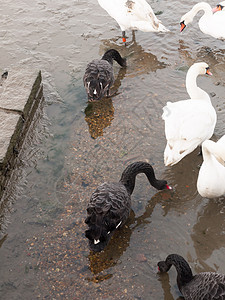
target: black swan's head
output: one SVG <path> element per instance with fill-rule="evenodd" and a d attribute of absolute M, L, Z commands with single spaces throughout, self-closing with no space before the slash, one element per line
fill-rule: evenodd
<path fill-rule="evenodd" d="M 164 190 L 165 189 L 172 190 L 172 187 L 168 185 L 166 180 L 157 180 L 157 184 L 156 188 L 159 190 Z"/>
<path fill-rule="evenodd" d="M 168 272 L 169 268 L 170 270 L 171 265 L 166 264 L 165 261 L 161 261 L 157 263 L 158 267 L 158 271 L 164 273 L 164 272 Z"/>

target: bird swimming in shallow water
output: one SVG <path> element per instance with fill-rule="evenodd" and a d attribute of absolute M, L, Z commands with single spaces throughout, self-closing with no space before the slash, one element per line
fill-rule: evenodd
<path fill-rule="evenodd" d="M 121 57 L 120 53 L 116 49 L 107 50 L 101 59 L 95 59 L 87 65 L 83 79 L 84 86 L 86 90 L 88 97 L 88 101 L 92 101 L 101 100 L 105 95 L 110 96 L 110 87 L 114 84 L 113 65 L 113 60 L 117 61 L 118 64 L 123 67 L 126 67 L 126 59 Z"/>
<path fill-rule="evenodd" d="M 167 256 L 165 261 L 158 262 L 158 268 L 159 272 L 168 272 L 172 265 L 174 265 L 176 269 L 177 273 L 177 285 L 185 300 L 205 300 L 203 299 L 212 300 L 225 300 L 225 275 L 213 272 L 203 272 L 196 275 L 193 275 L 190 267 L 186 260 L 181 256 L 177 254 L 171 254 Z"/>
<path fill-rule="evenodd" d="M 131 195 L 134 189 L 136 176 L 140 173 L 144 173 L 152 186 L 159 190 L 166 189 L 171 189 L 165 180 L 157 180 L 155 177 L 154 171 L 151 165 L 145 162 L 134 162 L 127 167 L 123 172 L 119 182 L 104 183 L 99 186 L 93 193 L 87 208 L 87 217 L 85 221 L 89 228 L 86 230 L 85 234 L 89 241 L 90 249 L 96 252 L 103 250 L 108 243 L 112 235 L 117 228 L 123 226 L 129 216 L 131 208 Z"/>
<path fill-rule="evenodd" d="M 150 5 L 144 0 L 98 0 L 100 6 L 107 11 L 110 16 L 116 20 L 119 25 L 121 29 L 122 33 L 123 42 L 127 42 L 126 41 L 125 31 L 129 29 L 134 30 L 139 30 L 145 32 L 165 32 L 169 31 L 157 18 L 154 13 Z"/>
<path fill-rule="evenodd" d="M 181 32 L 185 29 L 188 24 L 192 22 L 195 15 L 201 10 L 205 11 L 204 12 L 203 16 L 200 18 L 199 23 L 199 27 L 202 32 L 209 35 L 213 36 L 214 38 L 221 39 L 221 40 L 225 39 L 225 23 L 224 12 L 214 13 L 213 15 L 213 11 L 211 7 L 208 3 L 204 2 L 200 2 L 196 4 L 195 4 L 191 10 L 181 17 L 180 22 L 180 26 L 181 24 L 180 30 Z"/>
<path fill-rule="evenodd" d="M 225 135 L 216 142 L 211 140 L 207 140 L 202 143 L 202 148 L 203 162 L 199 171 L 197 183 L 197 187 L 199 194 L 203 197 L 211 198 L 218 197 L 225 195 Z"/>

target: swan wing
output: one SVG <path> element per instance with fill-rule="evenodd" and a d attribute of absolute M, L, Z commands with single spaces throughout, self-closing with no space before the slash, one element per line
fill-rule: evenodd
<path fill-rule="evenodd" d="M 201 100 L 185 100 L 174 103 L 168 102 L 166 107 L 164 107 L 163 119 L 165 120 L 165 133 L 167 141 L 167 145 L 164 154 L 165 165 L 172 165 L 178 162 L 185 156 L 190 153 L 199 145 L 205 140 L 210 138 L 213 133 L 216 121 L 216 114 L 214 109 L 212 105 Z"/>
<path fill-rule="evenodd" d="M 89 203 L 87 209 L 88 216 L 86 222 L 90 228 L 88 234 L 92 239 L 101 240 L 101 236 L 104 236 L 108 234 L 112 231 L 116 229 L 119 223 L 124 223 L 128 217 L 130 212 L 131 205 L 130 194 L 129 196 L 126 189 L 123 184 L 117 183 L 103 183 L 94 191 L 92 195 Z"/>
<path fill-rule="evenodd" d="M 208 34 L 218 39 L 225 39 L 225 11 L 220 11 L 220 12 L 213 14 L 210 20 L 204 18 L 199 20 L 199 26 L 202 32 L 203 32 L 206 34 Z"/>
<path fill-rule="evenodd" d="M 220 163 L 224 166 L 225 164 L 225 135 L 219 139 L 216 143 L 210 140 L 211 141 L 205 141 L 202 146 L 204 146 L 208 152 L 215 156 L 215 157 L 218 161 Z"/>
<path fill-rule="evenodd" d="M 188 283 L 184 285 L 181 289 L 181 291 L 185 299 L 191 299 L 195 300 L 204 299 L 214 299 L 223 300 L 225 297 L 225 275 L 212 272 L 204 272 L 194 276 L 194 278 Z"/>
<path fill-rule="evenodd" d="M 122 31 L 124 31 L 127 29 L 137 29 L 143 31 L 168 31 L 161 23 L 157 18 L 154 13 L 150 5 L 144 0 L 98 0 L 100 6 L 106 10 L 110 16 L 116 20 L 120 26 Z"/>

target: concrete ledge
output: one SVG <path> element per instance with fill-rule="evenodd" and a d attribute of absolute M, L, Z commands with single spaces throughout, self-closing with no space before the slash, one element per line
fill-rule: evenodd
<path fill-rule="evenodd" d="M 2 195 L 6 184 L 15 165 L 15 160 L 21 148 L 27 131 L 37 108 L 40 102 L 43 98 L 43 90 L 41 72 L 39 71 L 33 71 L 21 69 L 10 70 L 7 79 L 5 79 L 0 90 L 0 199 Z"/>

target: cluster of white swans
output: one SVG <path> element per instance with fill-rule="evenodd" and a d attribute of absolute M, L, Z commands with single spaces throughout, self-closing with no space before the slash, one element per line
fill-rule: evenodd
<path fill-rule="evenodd" d="M 225 136 L 216 143 L 207 140 L 213 135 L 217 119 L 216 112 L 212 105 L 209 95 L 196 85 L 196 77 L 201 74 L 210 74 L 207 63 L 197 63 L 189 68 L 186 79 L 186 89 L 191 99 L 179 101 L 174 103 L 168 102 L 164 109 L 162 117 L 165 122 L 165 132 L 167 143 L 164 153 L 164 161 L 166 166 L 171 166 L 177 163 L 184 157 L 198 147 L 202 145 L 203 163 L 199 173 L 197 187 L 200 194 L 205 197 L 213 197 L 220 196 L 225 194 L 225 168 L 224 164 L 225 156 Z M 164 32 L 169 31 L 157 18 L 149 4 L 144 0 L 98 0 L 101 7 L 107 11 L 109 15 L 115 19 L 121 28 L 122 32 L 123 41 L 126 41 L 125 31 L 129 29 L 132 30 L 139 30 L 147 32 Z M 181 27 L 179 31 L 183 31 L 186 26 L 193 21 L 193 19 L 198 12 L 202 10 L 205 12 L 199 21 L 199 27 L 202 32 L 218 39 L 225 39 L 225 1 L 219 3 L 213 10 L 208 3 L 204 2 L 197 3 L 192 9 L 181 17 L 180 23 Z"/>
<path fill-rule="evenodd" d="M 197 86 L 196 81 L 198 75 L 203 74 L 211 74 L 208 66 L 205 62 L 193 64 L 189 69 L 186 78 L 186 86 L 190 99 L 178 101 L 173 103 L 169 102 L 167 104 L 163 109 L 164 111 L 162 117 L 165 122 L 165 132 L 167 143 L 164 153 L 164 161 L 166 166 L 171 166 L 179 162 L 184 157 L 198 147 L 202 145 L 203 163 L 200 169 L 197 184 L 198 191 L 201 196 L 210 198 L 217 197 L 224 195 L 225 193 L 225 135 L 216 143 L 207 139 L 210 139 L 213 134 L 217 119 L 216 112 L 211 103 L 210 97 L 207 93 Z"/>
<path fill-rule="evenodd" d="M 161 22 L 155 15 L 150 5 L 144 0 L 98 0 L 101 7 L 106 10 L 109 15 L 116 20 L 120 27 L 122 32 L 123 41 L 126 42 L 126 38 L 125 33 L 126 30 L 139 30 L 145 32 L 164 32 L 169 31 Z M 191 10 L 182 17 L 180 21 L 181 27 L 181 31 L 190 23 L 192 22 L 194 17 L 200 10 L 204 11 L 204 15 L 200 18 L 199 25 L 200 29 L 203 33 L 208 34 L 218 39 L 225 39 L 225 10 L 222 9 L 225 5 L 225 1 L 218 4 L 216 8 L 212 9 L 208 3 L 204 2 L 197 3 Z"/>

